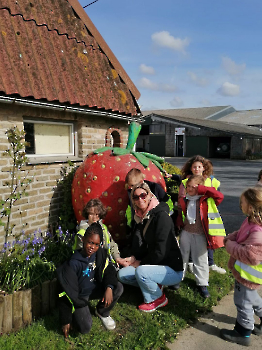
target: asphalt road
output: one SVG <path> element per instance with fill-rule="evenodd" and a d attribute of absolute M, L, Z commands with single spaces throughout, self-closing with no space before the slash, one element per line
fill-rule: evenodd
<path fill-rule="evenodd" d="M 220 213 L 224 223 L 225 227 L 227 233 L 231 233 L 239 228 L 245 218 L 240 209 L 239 204 L 239 199 L 241 194 L 246 188 L 255 186 L 258 174 L 262 167 L 262 160 L 254 161 L 233 160 L 223 159 L 209 159 L 212 161 L 214 168 L 214 175 L 221 183 L 220 190 L 224 195 L 224 199 L 219 208 Z M 175 157 L 170 158 L 166 157 L 165 161 L 176 166 L 181 169 L 181 168 L 189 158 Z"/>

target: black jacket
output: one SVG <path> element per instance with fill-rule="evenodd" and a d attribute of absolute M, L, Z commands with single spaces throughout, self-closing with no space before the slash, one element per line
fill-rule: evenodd
<path fill-rule="evenodd" d="M 68 260 L 64 264 L 57 268 L 57 278 L 60 284 L 61 288 L 68 296 L 71 300 L 75 308 L 79 308 L 83 307 L 87 305 L 88 299 L 81 295 L 81 291 L 79 287 L 79 278 L 77 273 L 70 266 Z M 96 255 L 95 281 L 91 283 L 93 283 L 96 285 L 101 285 L 105 290 L 109 285 L 115 288 L 118 282 L 117 277 L 116 271 L 114 267 L 110 261 L 108 265 L 104 271 L 104 269 L 107 257 L 107 253 L 104 248 L 99 248 Z M 76 254 L 74 254 L 70 260 L 76 258 Z M 78 266 L 82 269 L 81 265 Z"/>
<path fill-rule="evenodd" d="M 141 265 L 151 264 L 152 265 L 163 265 L 171 267 L 175 271 L 183 271 L 183 263 L 181 254 L 176 237 L 175 237 L 173 221 L 169 215 L 169 207 L 165 202 L 161 202 L 156 207 L 149 212 L 150 222 L 143 236 L 143 231 L 147 222 L 145 219 L 139 231 L 142 241 L 142 245 L 136 249 L 133 253 L 137 260 L 141 260 Z"/>

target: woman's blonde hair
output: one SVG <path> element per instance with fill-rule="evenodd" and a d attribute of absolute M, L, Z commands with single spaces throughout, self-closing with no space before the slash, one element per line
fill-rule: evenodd
<path fill-rule="evenodd" d="M 140 188 L 146 191 L 146 193 L 150 195 L 151 197 L 151 199 L 154 195 L 151 191 L 148 185 L 144 182 L 136 184 L 132 187 L 131 194 L 131 200 L 134 208 L 136 209 L 137 207 L 134 200 L 133 199 L 134 191 L 135 193 L 136 189 Z"/>
<path fill-rule="evenodd" d="M 243 192 L 240 198 L 244 196 L 248 204 L 252 206 L 253 210 L 248 217 L 248 221 L 250 222 L 250 221 L 254 222 L 259 225 L 262 226 L 262 189 L 261 189 L 257 187 L 255 188 L 249 188 Z"/>

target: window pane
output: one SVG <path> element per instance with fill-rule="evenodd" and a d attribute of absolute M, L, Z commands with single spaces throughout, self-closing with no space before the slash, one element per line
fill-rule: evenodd
<path fill-rule="evenodd" d="M 35 139 L 35 154 L 41 155 L 46 154 L 66 154 L 70 153 L 71 144 L 70 140 L 71 126 L 69 125 L 62 125 L 39 123 L 34 123 Z"/>

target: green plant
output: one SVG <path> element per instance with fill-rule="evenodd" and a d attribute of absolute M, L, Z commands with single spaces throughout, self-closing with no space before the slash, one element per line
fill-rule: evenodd
<path fill-rule="evenodd" d="M 14 225 L 11 224 L 11 218 L 12 210 L 14 203 L 18 200 L 23 196 L 27 196 L 26 189 L 32 180 L 29 177 L 29 171 L 27 172 L 22 171 L 21 169 L 25 164 L 27 159 L 25 153 L 25 147 L 27 143 L 24 138 L 25 134 L 24 130 L 19 130 L 15 125 L 15 127 L 8 129 L 6 133 L 10 146 L 3 154 L 3 155 L 11 158 L 11 166 L 9 170 L 10 176 L 10 180 L 5 180 L 4 186 L 9 187 L 10 191 L 6 199 L 1 199 L 1 204 L 0 225 L 4 226 L 5 234 L 5 238 L 4 242 L 7 243 L 8 237 L 12 235 Z M 7 219 L 5 223 L 1 219 L 5 216 Z"/>
<path fill-rule="evenodd" d="M 45 238 L 41 236 L 41 231 L 26 235 L 22 233 L 12 242 L 5 243 L 1 252 L 3 256 L 0 262 L 0 288 L 6 292 L 11 293 L 17 290 L 30 288 L 47 280 L 54 278 L 55 274 L 55 270 L 57 266 L 71 256 L 72 252 L 72 244 L 74 236 L 67 232 L 63 233 L 60 226 L 54 236 L 49 233 L 44 233 Z"/>
<path fill-rule="evenodd" d="M 165 178 L 165 180 L 167 188 L 167 193 L 171 195 L 174 194 L 178 193 L 179 188 L 179 184 L 174 180 L 173 180 L 170 178 Z M 162 166 L 163 168 L 168 174 L 172 174 L 181 175 L 181 170 L 177 167 L 169 163 L 165 162 Z"/>

